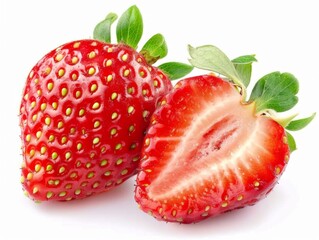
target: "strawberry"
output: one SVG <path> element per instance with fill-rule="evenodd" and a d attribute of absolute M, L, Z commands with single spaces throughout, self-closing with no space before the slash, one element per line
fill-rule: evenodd
<path fill-rule="evenodd" d="M 165 73 L 158 68 L 149 65 L 166 55 L 167 50 L 164 38 L 159 34 L 154 35 L 145 45 L 140 53 L 135 50 L 142 34 L 142 18 L 136 6 L 132 6 L 120 18 L 117 27 L 117 34 L 118 44 L 110 44 L 110 27 L 117 17 L 113 12 L 107 16 L 105 20 L 98 24 L 94 31 L 94 39 L 85 39 L 64 44 L 45 55 L 32 69 L 26 81 L 20 108 L 20 118 L 23 159 L 21 181 L 26 192 L 33 200 L 41 201 L 50 200 L 64 200 L 79 199 L 97 193 L 106 191 L 122 183 L 136 172 L 136 168 L 139 162 L 141 145 L 151 115 L 154 110 L 157 100 L 172 88 L 170 81 Z M 136 35 L 129 35 L 133 30 Z M 185 71 L 191 71 L 190 66 Z"/>
<path fill-rule="evenodd" d="M 298 130 L 306 126 L 313 119 L 314 113 L 311 117 L 292 121 L 293 117 L 280 118 L 278 114 L 291 108 L 297 103 L 298 82 L 294 76 L 288 73 L 275 72 L 267 75 L 259 80 L 255 86 L 249 99 L 246 101 L 246 88 L 249 84 L 251 73 L 251 65 L 255 58 L 251 55 L 239 57 L 231 62 L 219 49 L 213 46 L 205 46 L 197 48 L 190 48 L 191 62 L 194 66 L 222 74 L 223 78 L 212 74 L 192 77 L 179 81 L 173 90 L 161 100 L 151 119 L 151 125 L 148 130 L 145 138 L 135 192 L 135 198 L 141 209 L 157 219 L 172 222 L 190 223 L 197 222 L 212 216 L 254 204 L 269 194 L 286 168 L 291 153 L 295 148 L 295 143 L 291 135 L 287 130 Z"/>

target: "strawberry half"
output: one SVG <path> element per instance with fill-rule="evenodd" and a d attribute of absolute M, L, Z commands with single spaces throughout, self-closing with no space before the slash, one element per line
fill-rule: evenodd
<path fill-rule="evenodd" d="M 298 82 L 291 74 L 275 72 L 267 75 L 258 81 L 249 100 L 245 101 L 246 89 L 250 81 L 251 69 L 251 63 L 255 60 L 254 56 L 245 56 L 235 59 L 231 62 L 220 50 L 212 46 L 205 46 L 195 49 L 190 47 L 191 63 L 195 66 L 221 73 L 226 79 L 212 75 L 203 75 L 182 80 L 176 84 L 175 89 L 163 98 L 151 119 L 151 124 L 145 138 L 135 194 L 135 198 L 141 209 L 157 219 L 172 222 L 190 223 L 199 221 L 215 215 L 254 204 L 265 197 L 273 188 L 286 168 L 291 152 L 296 148 L 291 135 L 287 133 L 284 127 L 289 130 L 298 130 L 307 125 L 315 115 L 308 118 L 292 121 L 292 117 L 279 119 L 275 112 L 280 112 L 288 110 L 296 104 L 296 94 L 298 90 Z"/>
<path fill-rule="evenodd" d="M 150 117 L 154 110 L 157 100 L 169 91 L 172 86 L 166 74 L 156 67 L 151 66 L 156 60 L 165 56 L 167 52 L 165 41 L 160 34 L 154 35 L 139 54 L 135 49 L 142 34 L 142 18 L 136 6 L 132 6 L 121 17 L 117 26 L 117 36 L 119 44 L 110 44 L 110 27 L 117 17 L 113 13 L 108 15 L 106 19 L 97 25 L 94 32 L 95 39 L 80 40 L 65 44 L 55 49 L 43 57 L 32 69 L 27 79 L 20 108 L 20 120 L 22 135 L 22 145 L 23 159 L 21 181 L 26 192 L 33 199 L 38 201 L 51 200 L 67 200 L 83 198 L 90 195 L 108 190 L 122 183 L 136 172 L 136 168 L 139 162 L 141 145 Z M 128 36 L 129 31 L 135 31 L 135 35 Z M 192 69 L 188 67 L 186 72 Z"/>

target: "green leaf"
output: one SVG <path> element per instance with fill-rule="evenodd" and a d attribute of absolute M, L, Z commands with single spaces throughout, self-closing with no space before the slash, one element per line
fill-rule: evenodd
<path fill-rule="evenodd" d="M 241 56 L 232 60 L 232 61 L 237 72 L 245 87 L 248 87 L 249 84 L 251 79 L 252 67 L 252 63 L 257 61 L 255 57 L 255 55 L 244 55 L 246 56 Z"/>
<path fill-rule="evenodd" d="M 220 74 L 226 77 L 230 80 L 242 87 L 245 87 L 239 76 L 233 64 L 227 56 L 218 48 L 212 45 L 205 45 L 195 48 L 189 46 L 189 53 L 191 57 L 190 62 L 193 66 L 198 68 L 212 71 Z"/>
<path fill-rule="evenodd" d="M 150 38 L 143 47 L 140 53 L 144 56 L 145 60 L 151 65 L 155 63 L 158 60 L 165 57 L 167 55 L 168 49 L 167 51 L 167 46 L 163 35 L 159 34 L 156 34 Z"/>
<path fill-rule="evenodd" d="M 290 122 L 286 127 L 287 130 L 293 131 L 297 131 L 302 129 L 308 125 L 314 118 L 316 114 L 317 113 L 313 113 L 312 115 L 306 118 L 295 120 Z"/>
<path fill-rule="evenodd" d="M 169 78 L 171 80 L 175 80 L 183 77 L 190 73 L 193 69 L 193 67 L 187 64 L 176 62 L 169 62 L 167 63 L 161 64 L 161 65 L 157 67 L 162 70 Z"/>
<path fill-rule="evenodd" d="M 255 55 L 243 55 L 245 56 L 241 56 L 234 59 L 231 61 L 235 64 L 249 64 L 255 62 L 257 62 L 257 58 L 256 60 Z"/>
<path fill-rule="evenodd" d="M 128 10 L 123 13 L 118 22 L 116 30 L 117 38 L 118 43 L 122 42 L 130 46 L 135 49 L 136 49 L 139 42 L 142 36 L 143 30 L 143 23 L 142 16 L 138 8 L 134 5 L 133 4 Z"/>
<path fill-rule="evenodd" d="M 117 19 L 117 15 L 114 13 L 109 13 L 104 20 L 97 24 L 93 32 L 93 38 L 107 43 L 111 43 L 111 26 L 113 22 Z"/>
<path fill-rule="evenodd" d="M 290 133 L 286 131 L 287 140 L 290 152 L 291 153 L 297 149 L 296 143 L 294 138 Z"/>
<path fill-rule="evenodd" d="M 252 91 L 252 93 L 250 97 L 250 101 L 254 101 L 256 104 L 256 112 L 261 112 L 270 109 L 280 112 L 286 111 L 290 109 L 296 105 L 298 101 L 297 94 L 299 90 L 299 85 L 298 81 L 292 74 L 288 73 L 273 72 L 265 76 L 258 80 Z"/>

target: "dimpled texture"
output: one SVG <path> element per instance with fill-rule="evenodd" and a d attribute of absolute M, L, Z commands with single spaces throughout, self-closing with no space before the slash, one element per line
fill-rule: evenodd
<path fill-rule="evenodd" d="M 148 65 L 143 57 L 133 49 L 125 45 L 118 45 L 108 44 L 93 40 L 80 40 L 63 45 L 52 51 L 42 58 L 33 68 L 28 76 L 22 98 L 20 109 L 20 120 L 23 158 L 21 180 L 23 187 L 30 198 L 40 201 L 49 200 L 68 200 L 81 198 L 110 189 L 123 182 L 135 173 L 140 159 L 141 143 L 151 115 L 155 108 L 157 100 L 173 88 L 170 81 L 159 69 Z"/>

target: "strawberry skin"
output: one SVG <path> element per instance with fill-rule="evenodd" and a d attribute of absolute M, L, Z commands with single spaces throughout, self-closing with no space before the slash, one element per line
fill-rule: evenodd
<path fill-rule="evenodd" d="M 160 70 L 147 64 L 143 56 L 127 45 L 121 44 L 114 45 L 94 40 L 81 40 L 65 44 L 52 51 L 42 58 L 34 67 L 27 78 L 20 109 L 20 118 L 23 158 L 21 182 L 23 187 L 32 199 L 41 201 L 48 200 L 67 200 L 83 198 L 89 195 L 105 191 L 123 182 L 135 173 L 140 157 L 141 144 L 152 113 L 155 109 L 156 101 L 172 88 L 170 81 Z"/>
<path fill-rule="evenodd" d="M 145 138 L 135 194 L 135 198 L 141 209 L 157 219 L 172 222 L 191 223 L 200 221 L 208 217 L 253 204 L 263 198 L 272 190 L 278 179 L 284 171 L 289 158 L 289 149 L 284 128 L 275 121 L 265 115 L 255 115 L 255 103 L 247 104 L 241 102 L 242 96 L 232 83 L 211 75 L 205 75 L 191 78 L 180 81 L 172 92 L 162 99 L 157 110 L 153 114 L 150 127 Z"/>

